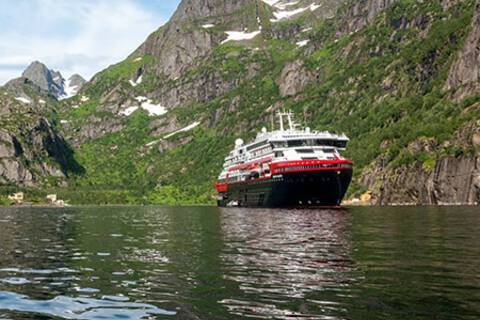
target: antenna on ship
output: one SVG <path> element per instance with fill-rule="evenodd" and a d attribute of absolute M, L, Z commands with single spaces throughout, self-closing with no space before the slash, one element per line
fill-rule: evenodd
<path fill-rule="evenodd" d="M 284 112 L 279 112 L 277 115 L 279 119 L 280 125 L 280 131 L 285 131 L 284 122 L 284 118 L 288 119 L 287 120 L 288 126 L 288 131 L 294 131 L 296 126 L 295 122 L 293 120 L 293 114 L 291 111 L 287 112 L 283 111 Z"/>
<path fill-rule="evenodd" d="M 293 119 L 293 114 L 290 110 L 287 114 L 287 118 L 289 127 L 289 130 L 292 131 L 295 129 L 294 123 L 292 117 Z"/>
<path fill-rule="evenodd" d="M 308 126 L 307 125 L 307 117 L 305 108 L 301 111 L 303 111 L 303 115 L 304 127 Z"/>
<path fill-rule="evenodd" d="M 293 119 L 294 114 L 290 111 L 289 112 L 283 111 L 284 112 L 279 112 L 278 114 L 280 126 L 280 131 L 285 131 L 284 124 L 284 118 L 288 119 L 287 120 L 288 126 L 288 130 L 290 131 L 294 131 L 296 126 L 296 125 Z"/>
<path fill-rule="evenodd" d="M 280 126 L 280 131 L 284 131 L 283 117 L 285 113 L 284 112 L 280 112 L 278 113 Z"/>

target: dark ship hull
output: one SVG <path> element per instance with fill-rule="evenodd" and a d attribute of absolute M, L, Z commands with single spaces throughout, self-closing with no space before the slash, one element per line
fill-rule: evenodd
<path fill-rule="evenodd" d="M 327 170 L 288 172 L 274 175 L 271 177 L 238 182 L 228 184 L 223 192 L 219 192 L 217 200 L 218 206 L 223 207 L 231 206 L 246 207 L 283 208 L 308 207 L 336 207 L 340 205 L 346 193 L 352 179 L 352 168 L 334 168 Z"/>

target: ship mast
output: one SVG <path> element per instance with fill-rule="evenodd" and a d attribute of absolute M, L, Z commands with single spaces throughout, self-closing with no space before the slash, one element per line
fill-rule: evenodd
<path fill-rule="evenodd" d="M 276 115 L 279 117 L 280 131 L 285 131 L 284 126 L 284 118 L 288 119 L 287 120 L 288 126 L 288 130 L 290 131 L 294 131 L 296 126 L 293 120 L 293 118 L 294 114 L 291 112 L 280 112 Z"/>

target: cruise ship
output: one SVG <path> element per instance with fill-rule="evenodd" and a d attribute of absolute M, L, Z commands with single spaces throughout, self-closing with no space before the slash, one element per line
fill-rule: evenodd
<path fill-rule="evenodd" d="M 264 127 L 254 140 L 246 145 L 242 139 L 236 140 L 234 148 L 225 159 L 222 171 L 215 185 L 217 192 L 217 202 L 220 207 L 255 207 L 278 208 L 314 207 L 339 207 L 346 193 L 352 178 L 353 162 L 341 155 L 345 151 L 350 138 L 342 134 L 314 131 L 309 128 L 300 129 L 294 121 L 293 112 L 278 112 L 279 128 L 270 132 Z"/>

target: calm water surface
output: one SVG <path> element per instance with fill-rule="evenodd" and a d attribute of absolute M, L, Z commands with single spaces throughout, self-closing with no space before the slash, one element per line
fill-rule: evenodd
<path fill-rule="evenodd" d="M 240 319 L 244 318 L 281 319 L 480 319 L 480 208 L 357 208 L 335 211 L 299 211 L 199 208 L 170 208 L 156 207 L 104 208 L 93 207 L 61 209 L 0 209 L 0 319 Z"/>

